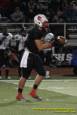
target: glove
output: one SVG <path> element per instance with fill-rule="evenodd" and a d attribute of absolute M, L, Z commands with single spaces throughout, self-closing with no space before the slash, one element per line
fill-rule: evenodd
<path fill-rule="evenodd" d="M 49 33 L 45 35 L 47 36 L 44 37 L 44 41 L 47 42 L 54 42 L 54 34 L 53 33 Z"/>

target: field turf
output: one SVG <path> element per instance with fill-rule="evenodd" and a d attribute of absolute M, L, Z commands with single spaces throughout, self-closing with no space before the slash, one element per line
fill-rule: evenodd
<path fill-rule="evenodd" d="M 33 80 L 28 80 L 24 89 L 24 94 L 26 97 L 26 101 L 16 101 L 15 96 L 16 96 L 18 80 L 0 80 L 0 115 L 77 115 L 77 79 L 73 79 L 69 78 L 71 79 L 61 79 L 43 80 L 43 81 L 40 85 L 38 92 L 38 93 L 43 99 L 43 100 L 38 102 L 30 97 L 29 97 L 28 93 L 30 92 L 32 84 L 33 84 Z"/>

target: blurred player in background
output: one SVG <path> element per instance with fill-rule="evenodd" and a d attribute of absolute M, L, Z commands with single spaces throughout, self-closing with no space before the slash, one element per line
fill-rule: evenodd
<path fill-rule="evenodd" d="M 5 28 L 2 28 L 2 32 L 0 34 L 0 77 L 1 75 L 1 70 L 4 66 L 5 72 L 5 78 L 7 79 L 8 78 L 9 70 L 8 68 L 9 64 L 9 59 L 7 50 L 9 45 L 9 43 L 13 36 L 12 34 L 7 32 L 7 27 L 3 27 Z"/>
<path fill-rule="evenodd" d="M 25 98 L 24 97 L 22 93 L 23 91 L 24 86 L 26 81 L 29 77 L 31 73 L 32 69 L 35 69 L 37 73 L 37 75 L 35 79 L 34 84 L 29 94 L 29 95 L 35 99 L 40 100 L 41 100 L 41 96 L 40 98 L 37 94 L 38 85 L 39 86 L 42 80 L 43 80 L 46 73 L 45 70 L 41 57 L 39 55 L 41 50 L 42 51 L 44 50 L 42 49 L 52 48 L 54 45 L 55 44 L 53 35 L 54 34 L 50 33 L 48 20 L 46 16 L 42 14 L 39 14 L 35 16 L 34 19 L 34 27 L 29 31 L 27 35 L 27 39 L 25 43 L 25 50 L 22 57 L 20 65 L 21 69 L 21 77 L 18 85 L 18 89 L 16 97 L 17 100 L 21 100 Z M 60 37 L 58 39 L 60 42 Z"/>
<path fill-rule="evenodd" d="M 17 67 L 19 63 L 18 55 L 18 51 L 19 39 L 20 38 L 16 37 L 16 35 L 13 35 L 13 38 L 10 40 L 9 45 L 9 51 L 10 65 L 12 67 Z"/>
<path fill-rule="evenodd" d="M 18 72 L 20 78 L 21 75 L 21 71 L 20 70 L 19 63 L 21 60 L 22 55 L 24 50 L 24 44 L 26 40 L 27 35 L 26 37 L 26 32 L 22 27 L 19 32 L 12 36 L 14 37 L 10 40 L 9 45 L 9 51 L 10 63 L 11 67 L 18 67 Z"/>
<path fill-rule="evenodd" d="M 27 38 L 26 31 L 26 29 L 25 31 L 23 27 L 20 31 L 19 36 L 19 40 L 18 51 L 18 55 L 19 61 L 20 63 L 24 50 L 25 42 Z M 20 65 L 18 68 L 19 77 L 21 77 Z"/>

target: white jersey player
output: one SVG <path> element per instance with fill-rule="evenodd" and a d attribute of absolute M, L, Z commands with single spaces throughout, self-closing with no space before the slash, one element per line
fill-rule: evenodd
<path fill-rule="evenodd" d="M 7 33 L 7 29 L 5 27 L 2 32 L 0 34 L 0 77 L 1 75 L 1 69 L 2 67 L 6 67 L 5 72 L 5 78 L 9 77 L 8 76 L 8 68 L 7 70 L 8 66 L 8 57 L 6 53 L 5 53 L 7 48 L 8 48 L 9 43 L 13 36 L 11 33 Z"/>

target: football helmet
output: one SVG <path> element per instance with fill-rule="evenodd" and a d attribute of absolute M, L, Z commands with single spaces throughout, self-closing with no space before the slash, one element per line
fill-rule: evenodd
<path fill-rule="evenodd" d="M 39 14 L 35 16 L 34 19 L 34 24 L 38 26 L 39 27 L 48 28 L 49 26 L 48 20 L 46 16 L 42 14 Z"/>

